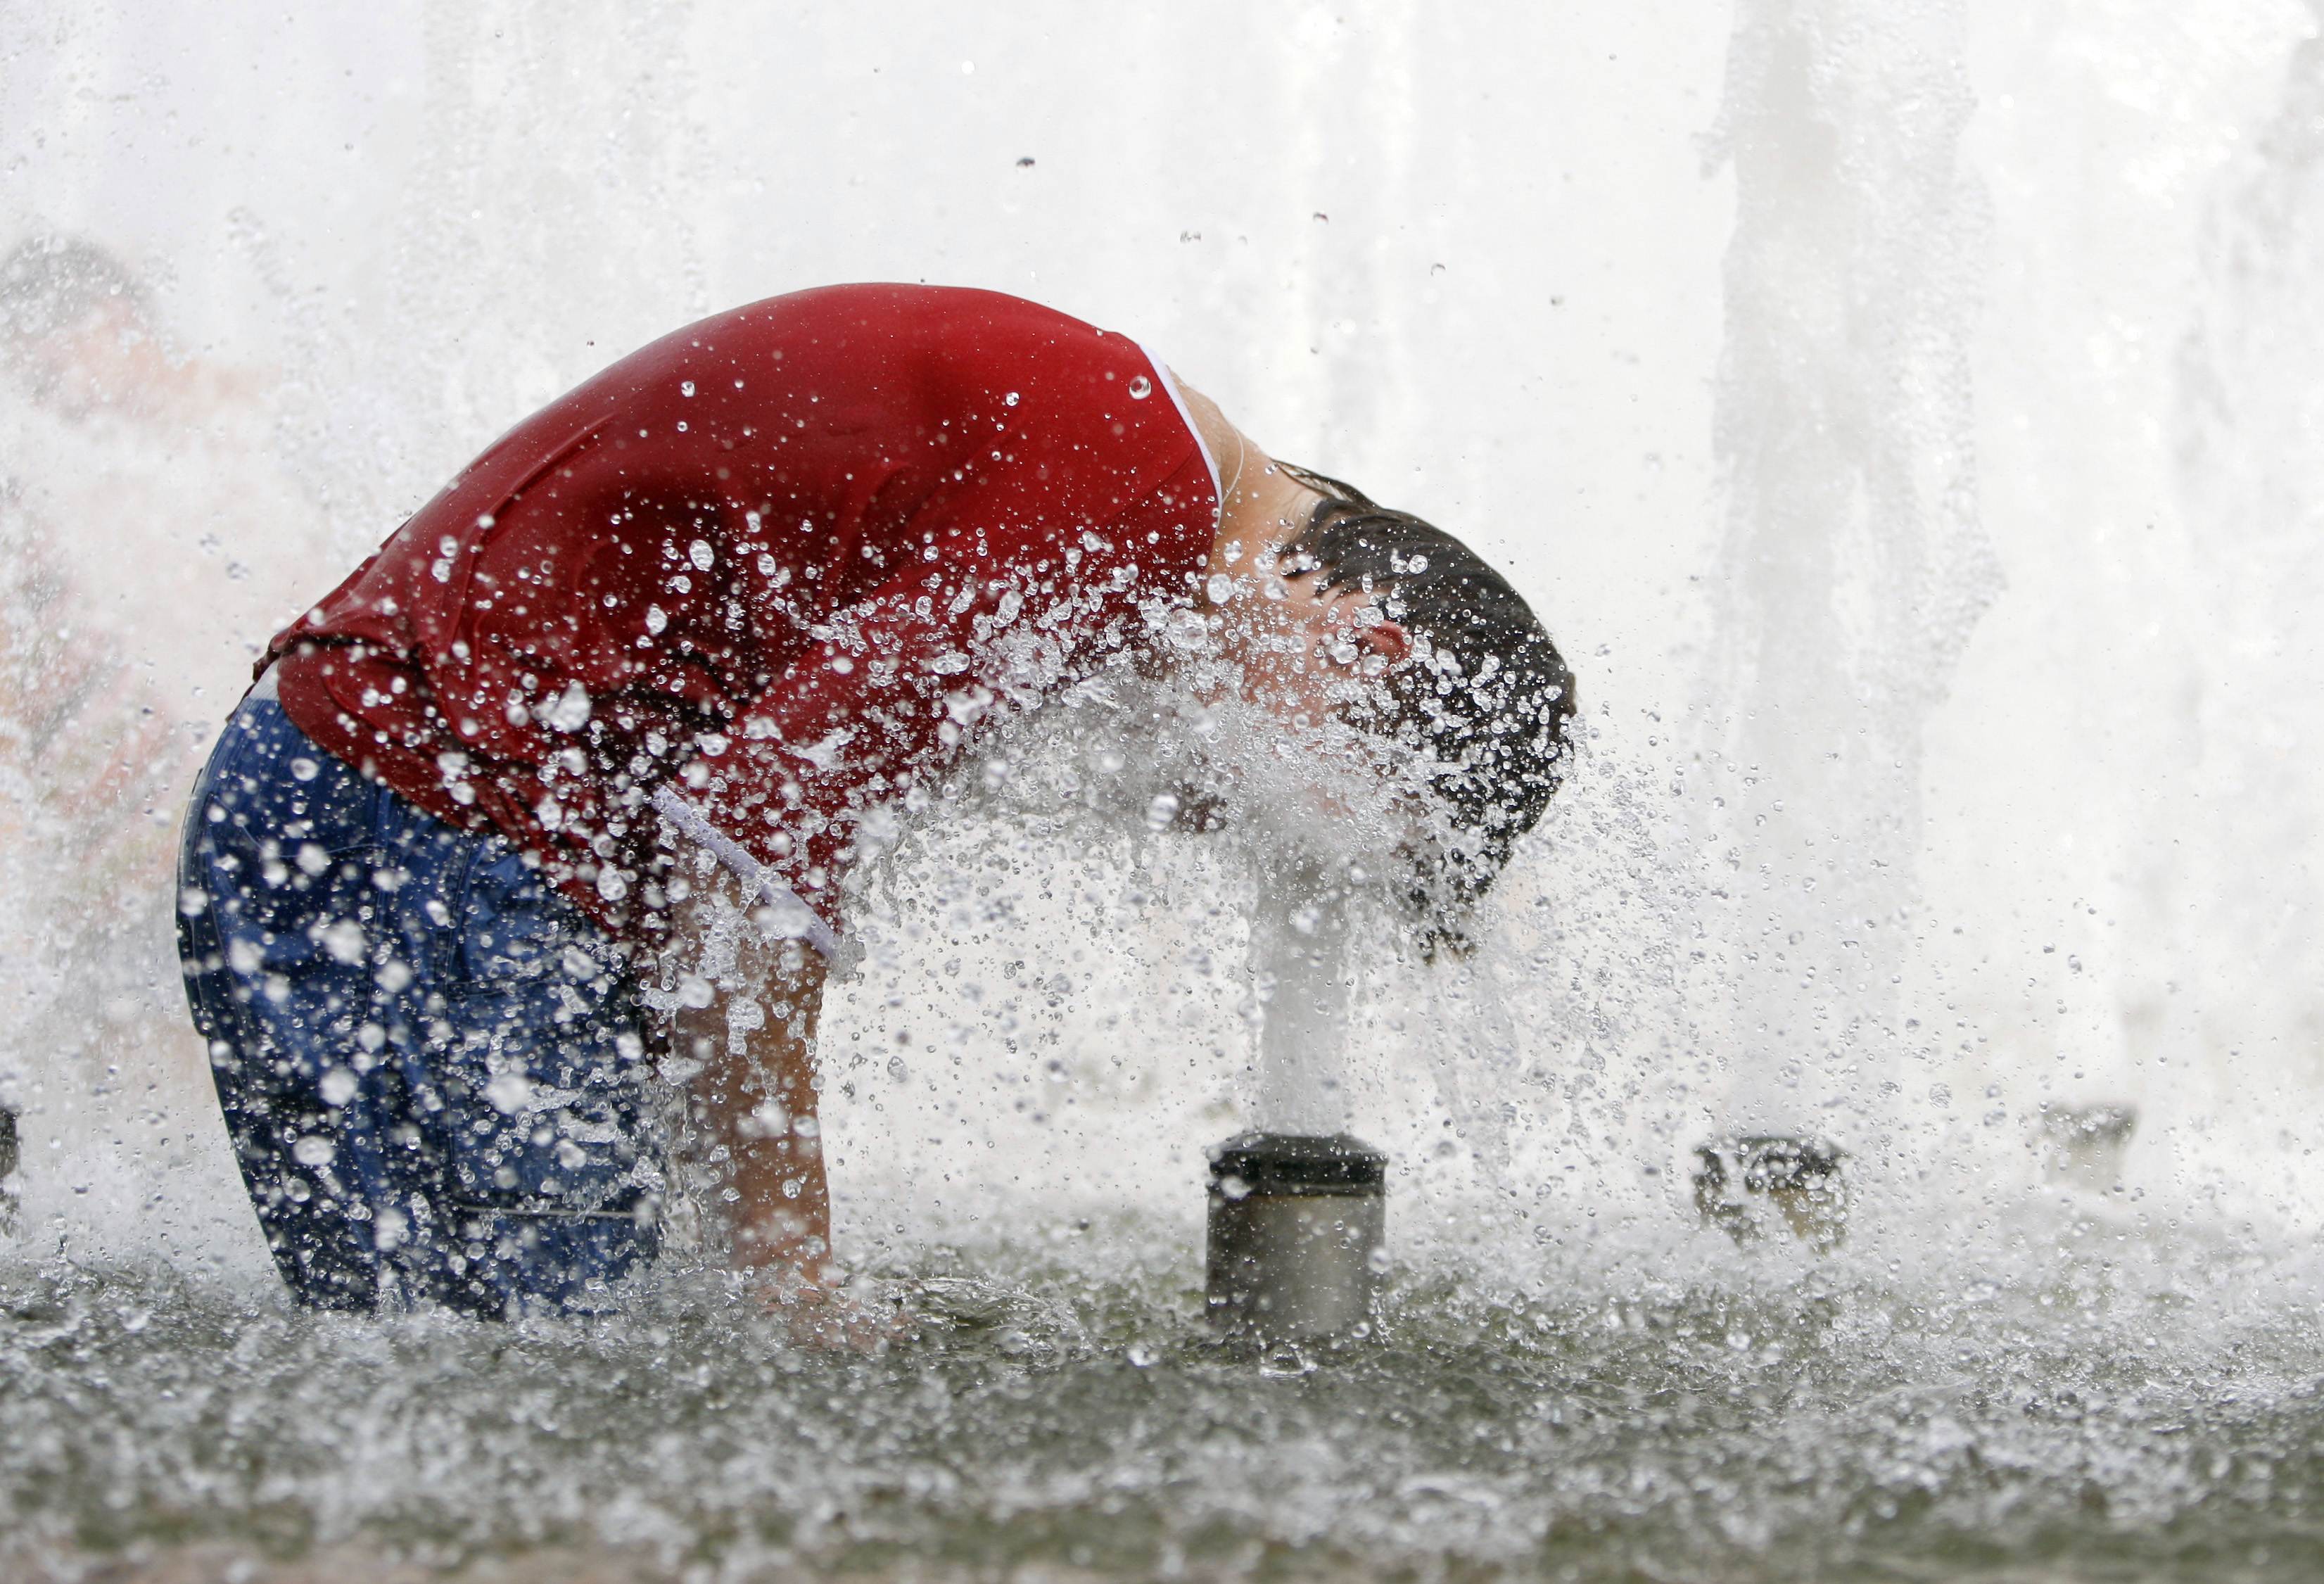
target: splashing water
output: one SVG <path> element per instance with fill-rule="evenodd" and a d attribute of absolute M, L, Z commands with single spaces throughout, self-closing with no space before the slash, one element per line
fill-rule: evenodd
<path fill-rule="evenodd" d="M 425 3 L 327 14 L 38 4 L 0 91 L 0 136 L 25 230 L 75 239 L 85 338 L 53 336 L 56 297 L 0 295 L 0 1105 L 18 1121 L 0 1196 L 0 1569 L 9 1579 L 1663 1578 L 2305 1579 L 2324 1566 L 2318 1113 L 2324 1091 L 2317 700 L 2319 309 L 2318 7 L 2288 0 L 1882 6 L 1854 0 L 1323 10 L 1255 21 L 1220 5 L 982 20 L 955 6 L 768 23 L 732 6 Z M 188 783 L 262 640 L 504 426 L 615 355 L 696 312 L 825 279 L 927 277 L 1000 285 L 1144 333 L 1265 444 L 1440 520 L 1508 567 L 1578 664 L 1589 730 L 1571 781 L 1484 905 L 1473 953 L 1423 959 L 1391 923 L 1404 832 L 1311 756 L 1270 759 L 1233 709 L 1112 672 L 1005 721 L 863 879 L 864 972 L 826 1009 L 825 1126 L 840 1245 L 870 1297 L 917 1314 L 918 1339 L 874 1358 L 799 1351 L 714 1272 L 676 1258 L 597 1318 L 510 1325 L 289 1312 L 253 1231 L 171 962 L 168 854 Z M 1332 1361 L 1222 1358 L 1201 1327 L 1202 1147 L 1255 1125 L 1359 1132 L 1394 1159 L 1385 1334 Z M 1836 1145 L 1849 1194 L 1836 1247 L 1794 1236 L 1734 1144 L 1768 1134 Z M 1748 1218 L 1705 1217 L 1689 1174 L 1714 1144 Z"/>

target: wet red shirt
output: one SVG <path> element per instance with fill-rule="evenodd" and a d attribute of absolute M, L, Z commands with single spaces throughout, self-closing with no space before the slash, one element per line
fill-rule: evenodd
<path fill-rule="evenodd" d="M 609 927 L 653 927 L 660 918 L 656 801 L 678 794 L 732 860 L 739 851 L 835 925 L 837 883 L 872 815 L 941 765 L 997 695 L 1039 697 L 1190 594 L 1216 530 L 1217 481 L 1166 373 L 1131 342 L 1019 299 L 971 290 L 859 284 L 780 296 L 699 322 L 626 357 L 503 436 L 271 649 L 285 712 L 323 747 L 443 820 L 505 833 Z"/>

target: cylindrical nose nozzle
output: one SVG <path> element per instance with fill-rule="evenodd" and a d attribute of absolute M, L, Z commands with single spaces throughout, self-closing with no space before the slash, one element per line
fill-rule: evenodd
<path fill-rule="evenodd" d="M 1320 1341 L 1351 1336 L 1372 1321 L 1384 1247 L 1385 1155 L 1351 1137 L 1250 1133 L 1227 1141 L 1210 1151 L 1207 1312 L 1213 1328 L 1227 1337 L 1272 1343 Z"/>

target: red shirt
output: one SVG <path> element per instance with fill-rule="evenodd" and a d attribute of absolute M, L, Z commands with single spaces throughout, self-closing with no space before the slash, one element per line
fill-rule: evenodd
<path fill-rule="evenodd" d="M 662 917 L 654 800 L 678 792 L 732 861 L 738 849 L 835 925 L 838 883 L 868 815 L 941 765 L 996 695 L 1038 697 L 1190 594 L 1215 537 L 1216 477 L 1165 372 L 1131 342 L 1024 300 L 973 290 L 857 284 L 780 296 L 698 322 L 628 356 L 521 423 L 481 455 L 318 607 L 272 641 L 283 709 L 319 745 L 442 820 L 504 833 L 609 928 L 655 927 Z"/>

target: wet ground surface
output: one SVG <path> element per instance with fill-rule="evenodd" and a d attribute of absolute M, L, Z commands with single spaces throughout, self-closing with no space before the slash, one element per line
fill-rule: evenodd
<path fill-rule="evenodd" d="M 2218 1252 L 2129 1277 L 2113 1261 L 2053 1261 L 2022 1281 L 1954 1280 L 1936 1297 L 1834 1264 L 1737 1288 L 1641 1282 L 1561 1302 L 1409 1278 L 1393 1295 L 1384 1337 L 1333 1358 L 1228 1358 L 1202 1332 L 1192 1267 L 1114 1259 L 1102 1274 L 1002 1249 L 922 1266 L 966 1272 L 906 1282 L 924 1335 L 875 1356 L 802 1351 L 710 1282 L 671 1282 L 607 1318 L 493 1327 L 428 1315 L 374 1320 L 298 1316 L 153 1277 L 51 1269 L 0 1277 L 0 1571 L 11 1578 L 132 1580 L 919 1579 L 2293 1579 L 2324 1573 L 2324 1346 L 2303 1305 L 2267 1303 L 2273 1278 L 2253 1257 Z"/>

